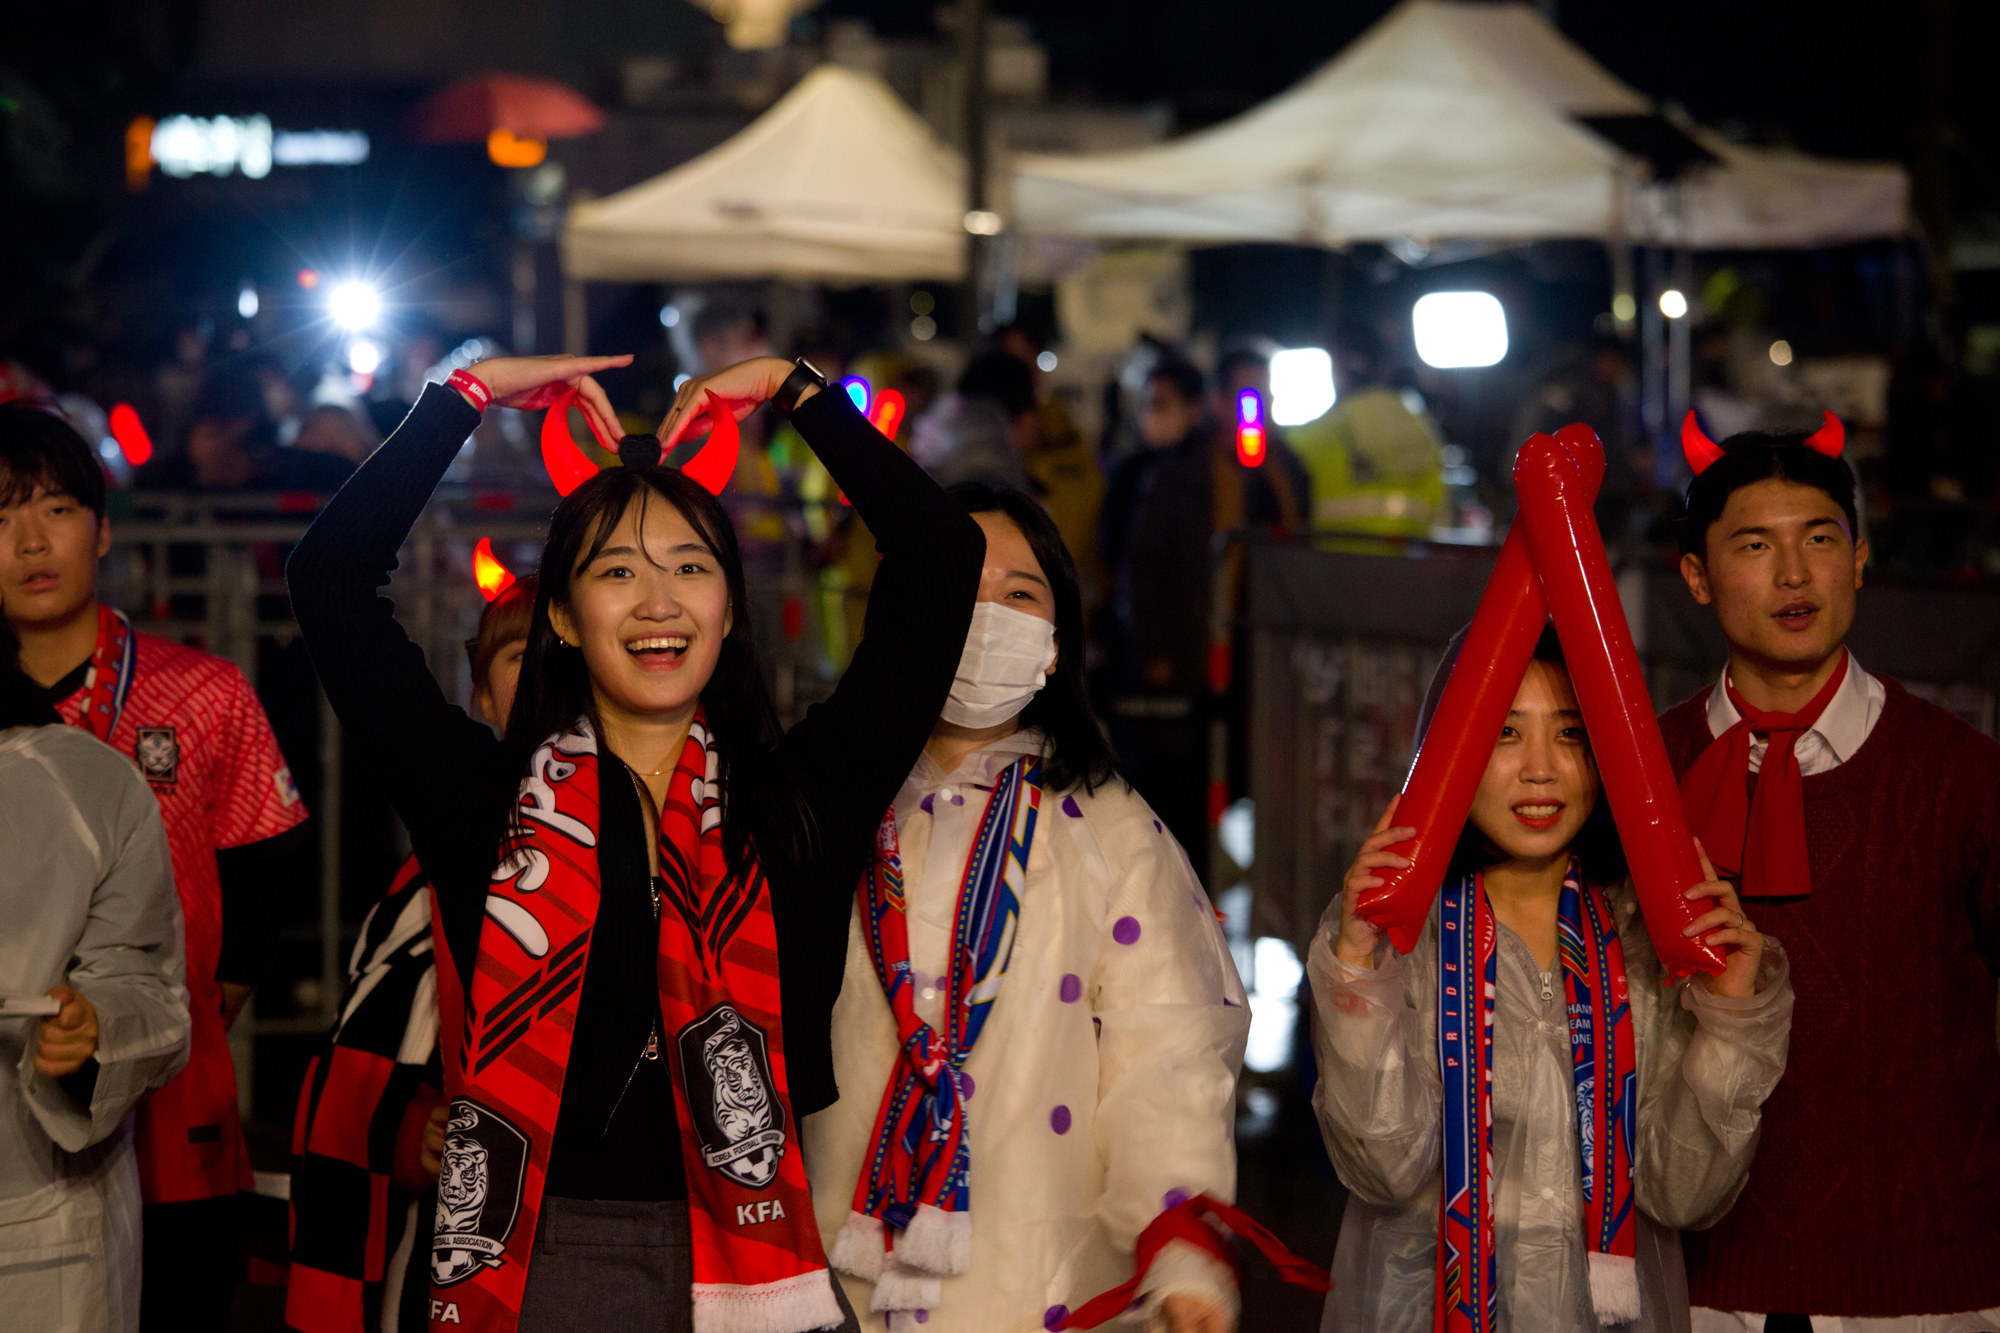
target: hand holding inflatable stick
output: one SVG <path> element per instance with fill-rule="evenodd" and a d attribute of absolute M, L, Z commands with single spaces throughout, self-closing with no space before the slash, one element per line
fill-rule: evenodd
<path fill-rule="evenodd" d="M 1680 933 L 1696 916 L 1682 893 L 1707 878 L 1701 872 L 1602 545 L 1588 508 L 1602 477 L 1604 456 L 1594 433 L 1579 423 L 1550 436 L 1534 435 L 1517 457 L 1516 480 L 1523 509 L 1504 546 L 1399 805 L 1398 823 L 1418 828 L 1416 839 L 1392 849 L 1411 859 L 1408 868 L 1378 870 L 1382 882 L 1357 901 L 1356 909 L 1407 953 L 1421 933 L 1501 726 L 1546 620 L 1553 613 L 1649 930 L 1667 977 L 1722 970 L 1718 951 Z"/>

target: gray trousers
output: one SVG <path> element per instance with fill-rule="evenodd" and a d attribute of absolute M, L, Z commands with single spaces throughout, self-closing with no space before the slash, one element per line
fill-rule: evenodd
<path fill-rule="evenodd" d="M 649 1333 L 692 1333 L 692 1253 L 686 1201 L 647 1202 L 570 1199 L 544 1195 L 519 1318 L 519 1333 L 599 1333 L 606 1328 L 642 1329 Z M 842 1333 L 859 1333 L 859 1325 L 837 1280 L 831 1285 L 845 1315 Z"/>

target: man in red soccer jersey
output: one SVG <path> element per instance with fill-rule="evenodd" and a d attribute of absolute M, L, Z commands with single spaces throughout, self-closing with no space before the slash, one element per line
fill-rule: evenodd
<path fill-rule="evenodd" d="M 2000 1189 L 2000 1056 L 1995 1044 L 1995 964 L 2000 961 L 2000 746 L 1886 678 L 1869 675 L 1845 648 L 1868 553 L 1858 536 L 1853 474 L 1840 459 L 1841 427 L 1833 417 L 1813 436 L 1744 434 L 1713 445 L 1690 420 L 1683 441 L 1695 472 L 1680 533 L 1681 570 L 1696 601 L 1714 610 L 1730 655 L 1718 682 L 1660 719 L 1691 822 L 1715 865 L 1739 885 L 1761 928 L 1785 942 L 1797 996 L 1786 1074 L 1764 1108 L 1763 1136 L 1739 1204 L 1714 1230 L 1686 1238 L 1694 1333 L 1962 1333 L 2000 1328 L 2000 1221 L 1990 1205 Z"/>
<path fill-rule="evenodd" d="M 190 1057 L 186 1069 L 139 1108 L 136 1135 L 145 1210 L 142 1326 L 150 1329 L 227 1327 L 236 1271 L 236 1195 L 252 1185 L 226 1032 L 250 992 L 263 942 L 248 928 L 267 921 L 287 856 L 303 839 L 307 814 L 257 697 L 240 670 L 225 660 L 133 630 L 126 618 L 96 602 L 96 565 L 110 545 L 102 470 L 86 443 L 59 418 L 26 404 L 0 404 L 0 607 L 21 644 L 21 666 L 44 689 L 66 723 L 87 729 L 136 763 L 160 802 L 185 921 Z"/>

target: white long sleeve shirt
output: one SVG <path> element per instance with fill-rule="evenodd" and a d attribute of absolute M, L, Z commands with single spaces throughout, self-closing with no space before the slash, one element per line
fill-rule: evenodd
<path fill-rule="evenodd" d="M 924 1312 L 923 1333 L 1032 1333 L 1056 1305 L 1070 1308 L 1131 1277 L 1134 1239 L 1164 1208 L 1195 1192 L 1234 1199 L 1233 1097 L 1250 1018 L 1245 995 L 1212 908 L 1181 850 L 1137 795 L 1115 780 L 1095 793 L 1044 791 L 1031 852 L 1012 959 L 994 1009 L 963 1071 L 969 1078 L 971 1259 L 968 1273 L 943 1280 L 940 1308 Z M 917 1012 L 935 1026 L 942 1021 L 952 924 L 963 871 L 994 780 L 1003 768 L 1043 745 L 1039 731 L 1000 740 L 968 757 L 948 776 L 924 756 L 893 803 L 902 858 Z M 833 1051 L 841 1099 L 803 1123 L 803 1145 L 819 1224 L 829 1247 L 847 1217 L 898 1046 L 895 1022 L 872 967 L 857 915 L 851 922 L 847 970 L 833 1017 Z M 1142 1308 L 1105 1328 L 1143 1328 L 1164 1295 L 1185 1291 L 1235 1310 L 1234 1283 L 1226 1270 L 1177 1242 L 1160 1255 L 1142 1288 Z M 841 1276 L 866 1329 L 885 1330 L 884 1315 L 869 1312 L 872 1283 Z M 905 1314 L 894 1328 L 919 1327 Z"/>

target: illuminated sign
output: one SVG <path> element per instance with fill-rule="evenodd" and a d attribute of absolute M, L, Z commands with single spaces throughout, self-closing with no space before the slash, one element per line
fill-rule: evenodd
<path fill-rule="evenodd" d="M 128 182 L 143 182 L 141 151 L 167 175 L 183 180 L 200 174 L 228 176 L 239 172 L 250 179 L 263 179 L 275 166 L 357 165 L 368 160 L 369 138 L 364 132 L 316 129 L 308 131 L 274 130 L 267 116 L 203 118 L 177 114 L 154 122 L 145 117 L 136 118 L 127 129 Z"/>

